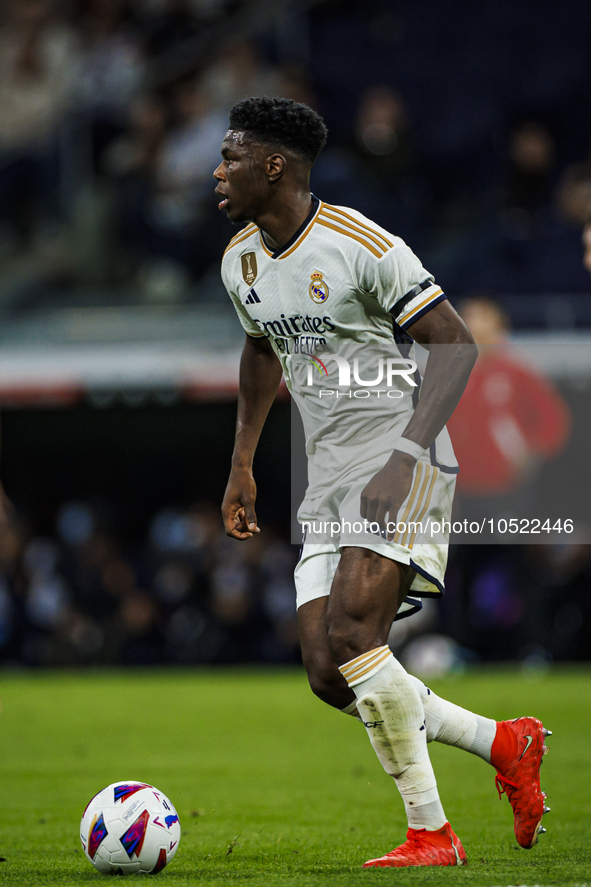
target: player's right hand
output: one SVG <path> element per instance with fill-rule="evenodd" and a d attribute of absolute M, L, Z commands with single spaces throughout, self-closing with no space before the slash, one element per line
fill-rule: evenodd
<path fill-rule="evenodd" d="M 233 469 L 229 478 L 222 505 L 222 514 L 226 535 L 242 541 L 250 538 L 256 533 L 260 532 L 257 522 L 255 509 L 256 491 L 256 485 L 252 472 L 248 469 Z"/>

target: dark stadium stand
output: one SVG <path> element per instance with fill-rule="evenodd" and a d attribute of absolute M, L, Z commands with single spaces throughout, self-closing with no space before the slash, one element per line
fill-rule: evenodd
<path fill-rule="evenodd" d="M 591 383 L 591 276 L 583 264 L 582 229 L 591 219 L 591 7 L 587 0 L 486 0 L 480 3 L 397 0 L 276 0 L 272 3 L 228 0 L 5 0 L 0 11 L 0 403 L 2 411 L 2 479 L 16 510 L 8 527 L 0 523 L 0 662 L 35 664 L 290 661 L 298 658 L 290 573 L 295 551 L 288 545 L 289 405 L 279 402 L 262 450 L 261 513 L 269 533 L 245 552 L 228 547 L 217 516 L 229 459 L 242 334 L 219 278 L 220 255 L 235 230 L 216 209 L 212 175 L 232 102 L 249 94 L 276 93 L 312 104 L 326 119 L 330 140 L 313 173 L 313 190 L 328 202 L 353 206 L 407 240 L 456 305 L 463 296 L 484 295 L 497 299 L 509 316 L 516 340 L 578 344 L 576 363 L 563 373 L 549 369 L 578 410 Z M 506 657 L 588 658 L 591 618 L 583 591 L 591 569 L 589 546 L 579 545 L 565 553 L 566 586 L 559 585 L 556 551 L 543 551 L 530 574 L 543 592 L 545 626 L 530 626 L 521 615 L 531 590 L 517 587 L 524 561 L 504 547 L 475 580 L 470 556 L 452 555 L 449 577 L 460 591 L 443 604 L 439 627 L 463 645 L 492 600 L 501 600 L 499 620 L 472 653 L 487 658 L 501 636 Z"/>

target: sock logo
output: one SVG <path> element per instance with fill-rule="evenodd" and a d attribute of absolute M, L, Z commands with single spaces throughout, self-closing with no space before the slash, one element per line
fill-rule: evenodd
<path fill-rule="evenodd" d="M 533 741 L 533 737 L 530 735 L 526 735 L 523 737 L 526 741 L 526 745 L 518 760 L 518 761 L 522 761 L 521 760 L 529 748 Z"/>
<path fill-rule="evenodd" d="M 379 726 L 383 724 L 385 722 L 382 720 L 377 720 L 375 721 L 369 721 L 367 722 L 363 721 L 364 725 L 366 728 L 371 729 Z"/>

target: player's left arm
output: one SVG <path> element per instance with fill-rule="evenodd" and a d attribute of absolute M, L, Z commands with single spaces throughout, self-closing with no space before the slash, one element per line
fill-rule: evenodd
<path fill-rule="evenodd" d="M 430 351 L 421 387 L 420 398 L 410 421 L 401 436 L 426 449 L 431 445 L 455 409 L 465 388 L 478 352 L 470 331 L 448 301 L 444 299 L 407 329 L 412 338 Z M 361 516 L 384 527 L 386 515 L 393 521 L 410 490 L 416 461 L 415 457 L 395 449 L 387 463 L 369 482 L 361 494 Z"/>
<path fill-rule="evenodd" d="M 437 305 L 407 330 L 414 340 L 429 350 L 429 356 L 421 387 L 420 397 L 415 411 L 402 436 L 414 441 L 426 449 L 431 445 L 450 417 L 458 403 L 464 390 L 478 354 L 478 350 L 469 329 L 446 299 Z"/>

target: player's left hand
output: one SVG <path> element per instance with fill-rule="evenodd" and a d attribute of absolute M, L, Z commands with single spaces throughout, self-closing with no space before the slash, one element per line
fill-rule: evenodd
<path fill-rule="evenodd" d="M 377 522 L 382 530 L 386 530 L 386 514 L 390 523 L 395 523 L 400 508 L 410 492 L 416 460 L 408 454 L 395 450 L 386 464 L 368 483 L 361 493 L 361 516 L 371 522 Z M 389 532 L 387 538 L 393 538 L 394 532 Z"/>

